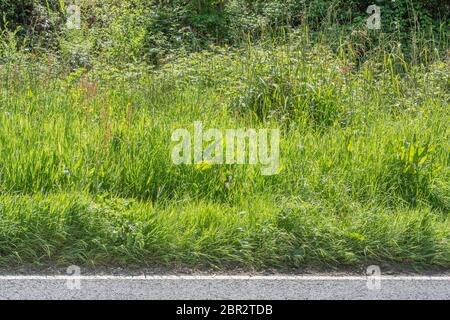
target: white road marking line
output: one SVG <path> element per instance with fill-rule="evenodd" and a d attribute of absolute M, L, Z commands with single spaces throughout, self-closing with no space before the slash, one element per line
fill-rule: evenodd
<path fill-rule="evenodd" d="M 163 275 L 157 276 L 153 275 L 131 276 L 113 276 L 109 275 L 99 276 L 78 276 L 62 275 L 58 276 L 32 275 L 29 276 L 25 275 L 21 276 L 15 275 L 9 276 L 0 276 L 0 281 L 11 280 L 72 280 L 76 279 L 83 280 L 162 280 L 270 280 L 281 281 L 285 280 L 290 281 L 367 281 L 368 279 L 372 279 L 400 281 L 450 281 L 450 276 L 244 276 L 234 275 L 228 276 L 224 275 L 210 276 L 198 276 L 182 275 L 178 276 L 174 275 Z"/>

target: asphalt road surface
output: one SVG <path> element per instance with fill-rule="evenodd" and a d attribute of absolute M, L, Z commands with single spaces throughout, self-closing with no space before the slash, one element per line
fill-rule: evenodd
<path fill-rule="evenodd" d="M 243 300 L 266 299 L 273 300 L 296 299 L 402 299 L 450 299 L 450 275 L 418 276 L 345 276 L 320 275 L 308 276 L 205 276 L 75 276 L 50 276 L 30 275 L 26 276 L 2 275 L 0 279 L 0 299 L 101 299 L 141 299 L 158 300 L 162 299 L 213 300 L 232 299 Z"/>

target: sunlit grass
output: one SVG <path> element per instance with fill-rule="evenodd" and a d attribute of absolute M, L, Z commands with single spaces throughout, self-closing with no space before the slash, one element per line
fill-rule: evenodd
<path fill-rule="evenodd" d="M 383 59 L 369 60 L 357 67 L 332 52 L 324 45 L 303 48 L 299 42 L 281 46 L 253 46 L 245 50 L 195 54 L 127 81 L 106 79 L 107 73 L 95 69 L 85 79 L 80 70 L 70 75 L 46 74 L 29 66 L 2 68 L 0 88 L 0 265 L 57 263 L 112 264 L 230 267 L 292 267 L 308 265 L 359 265 L 371 262 L 387 262 L 429 266 L 448 266 L 450 262 L 450 158 L 449 65 L 443 62 L 428 66 L 405 65 L 408 72 L 399 72 L 394 68 L 395 56 L 385 51 Z M 203 170 L 190 166 L 174 166 L 171 160 L 171 132 L 177 128 L 192 128 L 193 121 L 201 121 L 210 129 L 279 127 L 282 131 L 281 152 L 282 168 L 277 176 L 265 177 L 252 166 L 216 166 Z"/>

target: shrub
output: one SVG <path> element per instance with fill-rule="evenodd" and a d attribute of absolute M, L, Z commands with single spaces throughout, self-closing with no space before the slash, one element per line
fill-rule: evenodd
<path fill-rule="evenodd" d="M 308 24 L 312 30 L 325 30 L 329 33 L 338 33 L 343 30 L 345 35 L 359 26 L 363 26 L 368 16 L 366 9 L 374 1 L 364 0 L 338 1 L 334 0 L 195 0 L 191 1 L 181 0 L 155 1 L 130 0 L 118 2 L 113 0 L 101 1 L 78 0 L 82 10 L 83 35 L 90 44 L 89 55 L 97 55 L 101 52 L 108 52 L 114 60 L 132 62 L 140 60 L 156 63 L 173 53 L 206 49 L 212 44 L 238 44 L 246 40 L 248 35 L 255 37 L 276 33 L 287 28 Z M 388 34 L 390 39 L 403 42 L 410 51 L 419 50 L 416 45 L 427 45 L 426 40 L 419 44 L 421 38 L 430 38 L 431 34 L 438 34 L 444 39 L 448 38 L 448 32 L 442 27 L 449 17 L 449 4 L 438 0 L 426 1 L 397 0 L 397 1 L 380 0 L 375 2 L 382 9 L 382 31 L 373 35 Z M 65 8 L 71 2 L 60 0 L 0 0 L 0 10 L 11 31 L 21 27 L 18 37 L 27 37 L 29 47 L 35 51 L 42 49 L 56 51 L 61 49 L 61 41 L 67 40 L 68 36 L 64 30 Z M 441 49 L 447 49 L 444 43 Z M 0 22 L 4 28 L 6 23 Z"/>

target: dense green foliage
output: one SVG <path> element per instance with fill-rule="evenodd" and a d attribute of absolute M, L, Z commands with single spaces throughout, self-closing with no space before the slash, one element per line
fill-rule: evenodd
<path fill-rule="evenodd" d="M 345 56 L 338 58 L 330 49 L 317 44 L 308 48 L 306 36 L 298 35 L 287 47 L 253 46 L 241 51 L 220 50 L 187 56 L 166 65 L 161 69 L 131 78 L 107 79 L 103 71 L 91 71 L 89 78 L 78 71 L 63 78 L 45 68 L 8 66 L 3 69 L 0 91 L 1 101 L 0 156 L 1 222 L 0 227 L 1 263 L 8 265 L 18 263 L 74 262 L 92 264 L 121 263 L 230 267 L 283 267 L 305 265 L 351 265 L 374 262 L 391 262 L 424 266 L 436 265 L 447 266 L 450 262 L 450 189 L 449 75 L 448 64 L 438 63 L 427 68 L 404 64 L 406 77 L 394 71 L 395 56 L 385 55 L 385 64 L 368 61 L 357 71 L 349 71 Z M 253 166 L 174 166 L 170 158 L 172 129 L 191 126 L 194 120 L 201 120 L 209 127 L 221 128 L 270 126 L 283 128 L 281 148 L 282 167 L 278 175 L 266 178 Z"/>
<path fill-rule="evenodd" d="M 73 2 L 60 0 L 0 0 L 0 10 L 12 31 L 20 27 L 19 35 L 27 39 L 28 47 L 35 51 L 53 49 L 53 53 L 61 57 L 65 62 L 70 54 L 70 60 L 78 66 L 90 66 L 96 58 L 103 61 L 107 57 L 110 63 L 120 64 L 124 62 L 142 61 L 156 63 L 175 53 L 204 49 L 213 44 L 237 45 L 248 37 L 259 38 L 264 35 L 277 35 L 284 30 L 306 24 L 316 31 L 326 31 L 328 35 L 337 39 L 342 36 L 360 31 L 368 16 L 366 9 L 373 1 L 303 0 L 255 0 L 192 0 L 143 1 L 139 0 L 118 1 L 80 0 L 76 2 L 82 9 L 82 32 L 71 32 L 66 29 L 63 22 L 67 15 L 66 8 Z M 382 0 L 373 2 L 382 8 L 382 30 L 358 40 L 367 51 L 371 47 L 370 43 L 382 38 L 403 43 L 405 53 L 415 59 L 417 42 L 425 37 L 430 40 L 436 37 L 448 37 L 449 4 L 440 0 L 426 1 L 399 0 L 395 1 Z M 68 38 L 79 43 L 77 48 L 68 53 L 65 45 Z M 427 44 L 422 42 L 421 47 Z"/>
<path fill-rule="evenodd" d="M 450 267 L 450 76 L 448 30 L 448 4 L 441 1 L 381 1 L 383 22 L 381 31 L 365 29 L 367 1 L 333 1 L 325 0 L 285 1 L 207 0 L 185 1 L 79 1 L 82 9 L 82 28 L 66 29 L 65 1 L 0 1 L 0 7 L 5 16 L 1 30 L 0 51 L 0 266 L 58 263 L 187 266 L 262 268 L 266 267 L 333 266 L 393 263 L 423 267 Z M 171 158 L 171 133 L 178 128 L 192 128 L 193 121 L 202 121 L 208 128 L 280 128 L 282 166 L 276 176 L 262 176 L 258 167 L 243 165 L 174 165 Z"/>

